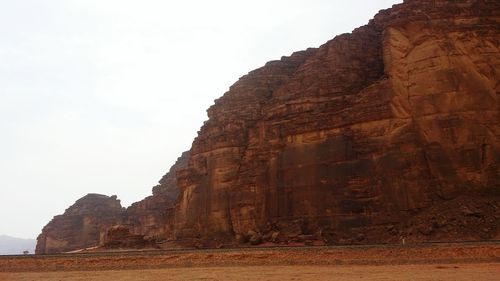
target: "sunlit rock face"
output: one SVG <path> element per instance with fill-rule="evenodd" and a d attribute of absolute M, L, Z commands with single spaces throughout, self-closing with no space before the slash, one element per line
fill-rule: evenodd
<path fill-rule="evenodd" d="M 180 201 L 175 211 L 175 225 L 172 235 L 177 239 L 191 237 L 204 238 L 245 235 L 250 231 L 264 234 L 273 230 L 285 235 L 292 229 L 300 229 L 299 235 L 313 234 L 333 243 L 372 242 L 386 242 L 400 239 L 401 223 L 415 214 L 459 196 L 480 196 L 485 193 L 499 194 L 499 146 L 500 122 L 498 94 L 500 73 L 499 36 L 499 1 L 419 1 L 413 0 L 380 12 L 370 23 L 347 34 L 338 36 L 317 49 L 309 49 L 267 64 L 243 77 L 208 110 L 209 119 L 203 126 L 193 144 L 188 168 L 178 172 L 178 182 L 181 189 Z"/>
<path fill-rule="evenodd" d="M 64 212 L 64 214 L 56 216 L 43 228 L 42 232 L 37 239 L 36 254 L 47 254 L 58 253 L 93 247 L 101 244 L 104 240 L 107 229 L 112 226 L 119 223 L 123 218 L 124 210 L 116 196 L 109 197 L 104 195 L 96 194 L 88 194 L 77 201 Z"/>

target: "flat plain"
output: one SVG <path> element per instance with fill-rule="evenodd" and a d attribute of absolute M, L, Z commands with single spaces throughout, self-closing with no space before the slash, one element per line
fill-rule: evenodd
<path fill-rule="evenodd" d="M 32 281 L 37 280 L 44 281 L 63 280 L 86 281 L 108 281 L 112 280 L 131 281 L 189 280 L 272 280 L 314 280 L 319 281 L 334 280 L 343 281 L 366 280 L 378 281 L 397 280 L 409 280 L 422 281 L 426 280 L 485 281 L 493 281 L 498 280 L 500 273 L 500 264 L 477 264 L 439 265 L 381 265 L 377 266 L 355 265 L 325 266 L 256 266 L 204 267 L 134 270 L 112 270 L 92 272 L 88 271 L 52 272 L 4 273 L 0 274 L 0 280 L 25 281 Z"/>
<path fill-rule="evenodd" d="M 86 280 L 99 281 L 122 280 L 126 281 L 185 280 L 329 280 L 349 281 L 354 280 L 441 280 L 445 281 L 450 280 L 499 280 L 500 272 L 500 243 L 475 243 L 471 244 L 447 244 L 431 245 L 320 247 L 229 249 L 207 250 L 119 252 L 72 254 L 37 256 L 13 256 L 0 258 L 0 281 L 60 280 L 81 281 Z"/>

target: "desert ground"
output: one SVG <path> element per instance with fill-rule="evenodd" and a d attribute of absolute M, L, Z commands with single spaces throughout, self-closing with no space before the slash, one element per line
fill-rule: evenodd
<path fill-rule="evenodd" d="M 122 280 L 126 281 L 139 280 L 297 280 L 339 280 L 343 281 L 360 280 L 476 280 L 500 280 L 500 243 L 475 243 L 471 244 L 452 244 L 389 246 L 318 247 L 233 249 L 174 251 L 117 252 L 36 256 L 6 256 L 0 258 L 0 281 L 63 280 L 92 280 L 99 281 Z"/>
<path fill-rule="evenodd" d="M 209 267 L 202 267 L 138 270 L 112 270 L 92 272 L 86 271 L 54 272 L 4 273 L 0 275 L 0 280 L 32 281 L 37 280 L 43 281 L 64 280 L 87 281 L 108 281 L 112 280 L 131 281 L 189 280 L 293 280 L 314 280 L 319 281 L 334 280 L 343 281 L 366 280 L 376 281 L 399 280 L 411 280 L 420 281 L 427 280 L 484 281 L 489 280 L 494 281 L 499 279 L 500 273 L 500 264 L 474 264 L 444 265 L 386 265 L 374 266 L 352 265 L 328 266 L 257 266 Z"/>

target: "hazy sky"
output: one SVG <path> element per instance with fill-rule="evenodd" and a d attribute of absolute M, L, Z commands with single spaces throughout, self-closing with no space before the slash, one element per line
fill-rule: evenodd
<path fill-rule="evenodd" d="M 206 109 L 240 77 L 267 62 L 309 47 L 317 47 L 335 36 L 365 24 L 377 11 L 403 1 L 389 0 L 301 0 L 204 1 L 120 0 L 0 0 L 0 234 L 34 239 L 46 223 L 55 215 L 60 214 L 76 200 L 88 193 L 117 194 L 124 207 L 150 194 L 152 188 L 182 152 L 190 148 L 193 139 L 206 117 Z"/>

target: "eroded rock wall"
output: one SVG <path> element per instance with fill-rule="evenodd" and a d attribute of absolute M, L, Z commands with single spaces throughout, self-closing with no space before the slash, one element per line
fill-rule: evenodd
<path fill-rule="evenodd" d="M 104 195 L 96 194 L 88 194 L 77 201 L 64 212 L 64 214 L 56 216 L 43 228 L 42 232 L 37 239 L 36 254 L 49 254 L 65 252 L 97 246 L 101 244 L 104 240 L 107 229 L 112 226 L 121 222 L 124 214 L 124 210 L 116 196 L 109 197 Z"/>
<path fill-rule="evenodd" d="M 440 240 L 497 239 L 500 235 L 498 212 L 500 208 L 500 112 L 499 96 L 500 66 L 500 2 L 488 0 L 407 0 L 377 14 L 367 25 L 337 37 L 318 48 L 302 51 L 269 63 L 241 78 L 208 111 L 208 119 L 203 125 L 189 152 L 184 154 L 153 190 L 153 195 L 132 205 L 123 213 L 111 208 L 110 213 L 119 215 L 131 234 L 151 239 L 183 241 L 184 245 L 216 246 L 228 241 L 256 244 L 268 241 L 278 243 L 337 244 Z M 70 213 L 55 218 L 40 235 L 36 252 L 63 251 L 99 243 L 101 226 L 90 231 L 80 225 L 88 216 Z"/>
<path fill-rule="evenodd" d="M 153 187 L 153 194 L 138 202 L 134 203 L 126 209 L 124 224 L 128 226 L 132 233 L 144 235 L 148 238 L 152 238 L 158 240 L 163 240 L 167 237 L 166 232 L 169 228 L 168 220 L 172 210 L 179 197 L 180 192 L 177 183 L 176 174 L 178 170 L 183 169 L 187 166 L 187 162 L 189 158 L 189 152 L 184 152 L 177 160 L 175 164 L 170 169 L 168 173 L 164 175 L 157 186 Z"/>
<path fill-rule="evenodd" d="M 495 1 L 418 1 L 414 0 L 382 11 L 366 26 L 356 29 L 353 33 L 341 35 L 317 49 L 310 49 L 268 64 L 242 78 L 208 110 L 209 117 L 194 142 L 188 168 L 179 173 L 180 201 L 175 213 L 175 237 L 219 237 L 273 230 L 284 232 L 300 227 L 301 234 L 315 234 L 328 237 L 331 242 L 349 242 L 355 236 L 363 242 L 380 242 L 397 240 L 399 233 L 385 231 L 419 211 L 466 193 L 499 192 L 499 103 L 498 99 L 499 63 L 499 3 Z M 366 233 L 376 234 L 366 238 Z"/>
<path fill-rule="evenodd" d="M 169 229 L 169 214 L 178 200 L 179 192 L 177 185 L 176 174 L 177 170 L 185 168 L 189 157 L 189 152 L 184 152 L 166 174 L 153 189 L 153 194 L 127 208 L 122 208 L 116 196 L 109 197 L 97 194 L 89 194 L 78 200 L 61 215 L 55 216 L 51 222 L 45 226 L 37 239 L 36 254 L 43 254 L 57 253 L 77 250 L 92 247 L 101 246 L 106 242 L 105 248 L 111 245 L 132 245 L 134 240 L 139 242 L 131 248 L 139 248 L 145 245 L 149 246 L 155 241 L 162 241 L 168 236 L 164 233 Z M 132 239 L 125 244 L 120 241 L 112 241 L 113 235 L 106 238 L 106 233 L 111 227 L 124 228 L 131 232 L 130 237 L 144 237 L 144 241 Z"/>
<path fill-rule="evenodd" d="M 280 61 L 269 62 L 263 67 L 253 71 L 248 75 L 242 78 L 221 98 L 208 110 L 209 120 L 205 122 L 198 136 L 193 143 L 188 168 L 178 172 L 178 183 L 181 190 L 181 195 L 179 205 L 175 211 L 175 232 L 177 237 L 188 236 L 197 236 L 216 233 L 223 235 L 233 235 L 230 198 L 237 185 L 241 167 L 241 163 L 250 140 L 249 132 L 263 116 L 262 107 L 271 98 L 274 91 L 287 81 L 304 61 L 316 51 L 312 49 L 296 53 L 289 57 L 285 57 Z"/>

